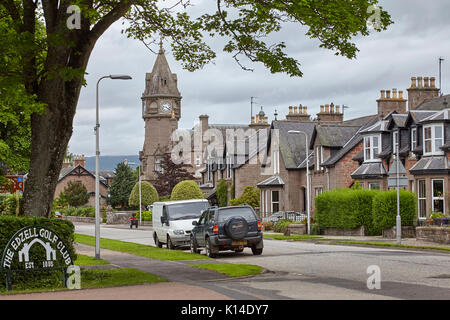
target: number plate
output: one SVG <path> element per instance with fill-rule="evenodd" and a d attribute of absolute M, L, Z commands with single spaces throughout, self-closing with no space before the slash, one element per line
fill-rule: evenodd
<path fill-rule="evenodd" d="M 242 246 L 247 244 L 247 241 L 234 241 L 232 242 L 233 246 Z"/>

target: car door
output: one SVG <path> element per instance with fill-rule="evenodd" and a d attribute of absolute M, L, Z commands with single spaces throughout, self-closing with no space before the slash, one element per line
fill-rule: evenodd
<path fill-rule="evenodd" d="M 165 243 L 166 239 L 166 236 L 168 227 L 166 223 L 161 223 L 161 217 L 167 217 L 167 210 L 166 205 L 164 205 L 160 207 L 161 212 L 160 223 L 161 225 L 157 233 L 157 235 L 159 239 L 159 241 Z"/>
<path fill-rule="evenodd" d="M 204 239 L 205 233 L 205 229 L 206 223 L 205 225 L 207 215 L 208 215 L 209 210 L 205 210 L 200 218 L 196 228 L 195 237 L 198 245 L 200 246 L 204 246 L 205 244 Z"/>

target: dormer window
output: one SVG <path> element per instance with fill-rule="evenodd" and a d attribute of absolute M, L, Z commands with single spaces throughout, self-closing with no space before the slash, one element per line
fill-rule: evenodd
<path fill-rule="evenodd" d="M 411 131 L 411 150 L 412 150 L 416 149 L 417 145 L 417 130 L 416 128 L 412 128 Z"/>
<path fill-rule="evenodd" d="M 443 124 L 438 124 L 436 125 L 429 125 L 423 127 L 424 135 L 423 133 L 424 149 L 424 155 L 442 155 L 443 151 L 440 149 L 443 144 L 444 138 Z"/>
<path fill-rule="evenodd" d="M 397 152 L 397 148 L 399 148 L 398 131 L 394 131 L 393 134 L 393 153 L 396 154 Z"/>
<path fill-rule="evenodd" d="M 381 144 L 380 146 L 381 139 L 381 135 L 379 136 L 368 136 L 364 138 L 364 161 L 367 162 L 379 161 L 381 160 L 377 158 L 377 156 L 381 151 Z"/>
<path fill-rule="evenodd" d="M 323 169 L 323 167 L 321 166 L 323 162 L 323 147 L 321 146 L 316 146 L 315 158 L 316 160 L 316 171 L 319 171 Z"/>

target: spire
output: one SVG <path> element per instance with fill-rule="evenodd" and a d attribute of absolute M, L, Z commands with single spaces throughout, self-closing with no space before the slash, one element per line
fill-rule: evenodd
<path fill-rule="evenodd" d="M 146 84 L 145 95 L 168 95 L 176 97 L 181 97 L 180 93 L 177 87 L 177 78 L 176 74 L 172 73 L 170 69 L 169 65 L 165 56 L 162 39 L 160 41 L 160 48 L 155 62 L 151 73 L 146 73 Z"/>

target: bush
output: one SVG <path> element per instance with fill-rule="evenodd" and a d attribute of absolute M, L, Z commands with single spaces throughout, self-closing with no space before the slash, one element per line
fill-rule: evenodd
<path fill-rule="evenodd" d="M 204 199 L 203 193 L 202 192 L 200 188 L 196 182 L 192 180 L 186 180 L 180 182 L 173 188 L 171 196 L 171 200 L 174 201 L 182 200 L 199 199 Z"/>
<path fill-rule="evenodd" d="M 152 221 L 152 211 L 142 211 L 142 221 Z M 137 211 L 136 216 L 136 217 L 138 220 L 140 216 L 139 211 Z"/>
<path fill-rule="evenodd" d="M 390 228 L 396 225 L 397 205 L 397 190 L 380 192 L 373 198 L 373 226 L 376 231 L 380 232 L 384 229 Z M 417 202 L 415 193 L 403 190 L 400 190 L 400 213 L 402 226 L 413 226 L 416 218 Z"/>
<path fill-rule="evenodd" d="M 147 206 L 152 204 L 157 201 L 158 201 L 159 198 L 158 193 L 156 189 L 153 185 L 146 181 L 142 181 L 141 184 L 141 200 L 142 206 L 146 207 Z M 131 192 L 128 203 L 130 207 L 137 208 L 135 207 L 139 208 L 139 183 L 140 182 L 136 183 Z"/>
<path fill-rule="evenodd" d="M 270 221 L 271 222 L 263 222 L 263 227 L 264 231 L 269 231 L 273 230 L 274 224 L 274 223 Z"/>
<path fill-rule="evenodd" d="M 287 229 L 290 224 L 298 224 L 300 223 L 289 220 L 286 220 L 282 219 L 283 220 L 280 220 L 276 223 L 274 224 L 273 229 L 274 232 L 285 233 Z"/>
<path fill-rule="evenodd" d="M 159 201 L 170 201 L 171 199 L 170 200 L 170 195 L 163 195 L 165 196 L 161 196 L 159 199 Z"/>
<path fill-rule="evenodd" d="M 12 195 L 9 193 L 1 193 L 0 196 L 0 213 L 3 214 L 5 206 L 6 205 L 5 200 L 9 198 Z"/>
<path fill-rule="evenodd" d="M 219 207 L 223 207 L 227 206 L 227 199 L 228 201 L 227 192 L 228 194 L 227 186 L 228 188 L 226 180 L 222 179 L 220 179 L 216 189 L 216 193 Z"/>
<path fill-rule="evenodd" d="M 246 186 L 244 189 L 242 194 L 240 198 L 232 199 L 230 200 L 230 204 L 233 205 L 247 204 L 251 206 L 255 209 L 259 207 L 260 205 L 260 194 L 258 190 L 252 186 Z"/>
<path fill-rule="evenodd" d="M 372 200 L 380 191 L 375 190 L 353 189 L 340 189 L 322 193 L 315 198 L 315 218 L 319 228 L 335 228 L 352 229 L 365 225 L 369 234 L 379 234 L 374 230 L 372 220 Z"/>
<path fill-rule="evenodd" d="M 19 230 L 24 227 L 36 225 L 47 227 L 57 233 L 66 244 L 73 260 L 76 260 L 76 253 L 73 245 L 74 239 L 74 226 L 72 222 L 53 218 L 51 219 L 39 217 L 24 217 L 0 216 L 0 251 L 2 253 L 10 238 Z M 43 271 L 21 272 L 12 273 L 13 289 L 21 289 L 39 286 L 52 287 L 60 284 L 64 278 L 62 270 L 47 270 Z M 40 265 L 45 259 L 44 247 L 38 246 L 30 249 L 30 260 Z M 6 280 L 5 273 L 0 273 L 0 291 L 6 290 Z M 22 269 L 18 265 L 18 255 L 15 255 L 11 269 Z M 62 264 L 62 257 L 58 254 L 58 262 Z M 35 255 L 39 255 L 38 259 Z"/>

